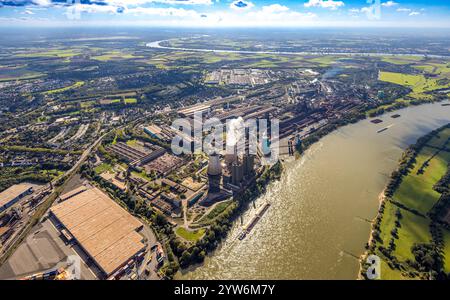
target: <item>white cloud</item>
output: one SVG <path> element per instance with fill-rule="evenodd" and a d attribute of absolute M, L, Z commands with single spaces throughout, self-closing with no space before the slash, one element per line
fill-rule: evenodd
<path fill-rule="evenodd" d="M 388 1 L 381 4 L 383 7 L 392 7 L 397 5 L 399 4 L 393 1 Z"/>
<path fill-rule="evenodd" d="M 86 5 L 80 4 L 82 5 L 78 5 L 82 11 L 88 12 L 91 13 L 117 13 L 117 7 L 113 6 L 101 5 Z M 67 8 L 70 9 L 70 8 L 71 7 Z"/>
<path fill-rule="evenodd" d="M 183 18 L 181 17 L 192 17 L 196 18 L 200 17 L 200 14 L 193 10 L 187 10 L 182 8 L 166 7 L 144 7 L 143 5 L 150 3 L 178 4 L 195 5 L 201 5 L 199 4 L 207 5 L 212 4 L 211 0 L 104 0 L 106 5 L 88 4 L 77 4 L 67 7 L 65 14 L 69 19 L 78 19 L 80 13 L 93 13 L 116 14 L 150 15 L 154 16 Z M 35 0 L 38 1 L 49 1 L 47 0 Z"/>
<path fill-rule="evenodd" d="M 267 13 L 276 13 L 288 11 L 289 9 L 288 7 L 278 4 L 273 4 L 271 5 L 262 7 L 262 12 Z"/>
<path fill-rule="evenodd" d="M 242 11 L 239 14 L 233 11 L 219 11 L 208 13 L 207 18 L 197 17 L 189 17 L 184 19 L 180 19 L 184 26 L 194 25 L 195 26 L 241 27 L 277 27 L 282 26 L 286 27 L 303 26 L 312 26 L 318 19 L 316 14 L 310 12 L 304 13 L 292 10 L 285 6 L 278 4 L 274 4 L 270 5 L 264 6 L 259 9 L 248 11 Z"/>
<path fill-rule="evenodd" d="M 362 13 L 367 13 L 365 14 L 371 13 L 373 9 L 370 7 L 364 7 L 360 9 L 361 14 Z"/>
<path fill-rule="evenodd" d="M 86 18 L 84 15 L 80 16 L 83 21 L 76 24 L 80 25 L 99 24 L 123 24 L 159 26 L 208 27 L 214 26 L 221 27 L 300 27 L 319 26 L 323 27 L 338 26 L 355 26 L 355 19 L 358 19 L 358 26 L 373 26 L 374 12 L 372 7 L 349 7 L 337 20 L 334 16 L 322 15 L 318 16 L 314 13 L 287 7 L 282 1 L 277 4 L 256 6 L 256 1 L 248 0 L 233 0 L 226 2 L 225 7 L 210 10 L 196 9 L 187 5 L 206 5 L 217 2 L 217 0 L 105 0 L 107 5 L 80 4 L 69 7 L 62 4 L 54 5 L 67 11 L 67 16 L 74 15 L 73 9 L 82 12 L 92 13 L 94 17 Z M 394 1 L 382 0 L 385 8 L 394 6 L 393 11 L 403 12 L 405 17 L 400 22 L 395 20 L 391 21 L 380 20 L 376 24 L 383 27 L 410 26 L 421 26 L 425 21 L 417 22 L 423 18 L 413 16 L 426 15 L 419 9 L 402 7 Z M 333 10 L 340 8 L 348 1 L 328 0 L 303 0 L 304 7 L 323 8 Z M 16 18 L 22 22 L 39 22 L 35 16 L 42 15 L 35 10 L 47 10 L 45 6 L 35 6 L 17 9 L 23 18 Z M 51 21 L 63 25 L 70 25 L 69 21 L 52 17 Z M 95 18 L 96 13 L 101 14 L 110 14 L 115 16 L 104 18 Z M 50 0 L 34 0 L 44 5 L 48 4 Z M 171 6 L 170 3 L 187 4 L 184 6 Z M 235 5 L 232 10 L 227 7 L 232 1 Z M 0 24 L 8 24 L 6 20 L 0 18 Z M 435 24 L 439 24 L 440 20 L 436 20 Z M 446 26 L 450 27 L 450 23 L 446 22 Z M 154 5 L 145 5 L 147 4 L 154 3 Z M 33 11 L 36 15 L 32 15 Z"/>
<path fill-rule="evenodd" d="M 129 14 L 140 15 L 152 15 L 164 17 L 188 17 L 195 18 L 200 17 L 200 14 L 198 13 L 194 10 L 188 10 L 181 8 L 175 8 L 171 7 L 167 8 L 140 7 L 135 7 L 137 8 L 131 8 L 126 10 L 125 13 Z"/>
<path fill-rule="evenodd" d="M 20 14 L 32 15 L 36 14 L 31 10 L 28 10 L 28 9 L 24 11 Z"/>
<path fill-rule="evenodd" d="M 263 6 L 260 10 L 246 13 L 244 18 L 253 25 L 264 26 L 273 26 L 277 24 L 284 24 L 288 26 L 292 26 L 304 24 L 309 23 L 317 18 L 316 14 L 310 12 L 304 13 L 299 12 L 290 10 L 288 7 L 282 5 L 276 4 L 272 4 L 274 5 Z"/>
<path fill-rule="evenodd" d="M 213 3 L 212 0 L 106 0 L 105 2 L 110 5 L 116 6 L 129 7 L 135 7 L 147 4 L 153 3 L 157 3 L 174 5 L 210 5 Z"/>
<path fill-rule="evenodd" d="M 187 18 L 185 17 L 196 18 L 201 16 L 194 10 L 190 10 L 182 8 L 166 7 L 168 8 L 146 7 L 135 7 L 124 9 L 121 13 L 125 14 L 138 15 L 148 15 L 164 17 L 180 17 Z M 106 6 L 78 4 L 67 9 L 67 13 L 81 12 L 90 13 L 101 13 L 118 14 L 117 7 L 113 6 Z"/>
<path fill-rule="evenodd" d="M 366 16 L 370 19 L 374 19 L 374 8 L 371 6 L 366 6 L 368 7 L 363 7 L 359 10 L 361 13 L 366 14 Z"/>
<path fill-rule="evenodd" d="M 33 0 L 32 2 L 37 5 L 40 6 L 48 6 L 52 5 L 52 4 L 51 0 Z"/>
<path fill-rule="evenodd" d="M 372 21 L 381 19 L 381 12 L 380 7 L 372 5 L 373 6 L 363 7 L 359 10 L 355 9 L 353 12 L 355 13 L 358 12 L 365 15 L 366 16 L 368 20 Z"/>
<path fill-rule="evenodd" d="M 68 19 L 72 20 L 81 18 L 80 17 L 80 13 L 108 13 L 113 14 L 117 13 L 117 7 L 106 5 L 101 5 L 103 6 L 97 5 L 79 4 L 75 4 L 66 8 L 64 15 L 66 15 Z"/>
<path fill-rule="evenodd" d="M 408 8 L 399 8 L 395 11 L 400 12 L 408 13 L 409 16 L 416 16 L 421 14 L 421 13 L 417 11 L 413 11 L 412 9 Z"/>
<path fill-rule="evenodd" d="M 343 1 L 327 0 L 309 0 L 308 2 L 303 5 L 306 7 L 316 7 L 327 8 L 333 10 L 335 10 L 340 7 L 345 5 Z"/>

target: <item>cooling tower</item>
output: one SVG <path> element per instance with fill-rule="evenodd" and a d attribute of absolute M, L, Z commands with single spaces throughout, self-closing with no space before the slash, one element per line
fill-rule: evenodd
<path fill-rule="evenodd" d="M 219 155 L 215 153 L 214 153 L 210 155 L 209 160 L 208 169 L 207 171 L 208 175 L 212 176 L 216 176 L 221 175 L 222 171 L 222 169 L 219 158 Z"/>

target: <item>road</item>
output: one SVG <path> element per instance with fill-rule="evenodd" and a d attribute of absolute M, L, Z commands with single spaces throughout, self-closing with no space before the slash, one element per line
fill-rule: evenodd
<path fill-rule="evenodd" d="M 44 205 L 49 199 L 53 199 L 51 204 L 50 202 L 48 207 L 52 206 L 53 201 L 57 198 L 57 192 L 62 191 L 69 178 L 74 174 L 90 154 L 92 150 L 96 148 L 101 141 L 107 134 L 107 132 L 100 137 L 90 146 L 84 151 L 78 160 L 71 169 L 70 169 L 61 177 L 66 177 L 64 184 L 59 187 L 53 187 L 52 191 L 46 198 L 46 199 L 41 202 L 37 208 L 36 206 L 34 215 L 25 222 L 19 224 L 24 226 L 16 231 L 20 232 L 15 236 L 13 240 L 9 241 L 8 246 L 2 249 L 2 253 L 1 262 L 5 261 L 14 253 L 9 250 L 18 246 L 19 242 L 25 239 L 32 227 L 32 222 L 37 219 L 41 220 L 45 214 L 47 210 L 43 211 L 39 210 L 39 206 Z M 56 184 L 60 177 L 52 181 L 53 186 Z"/>
<path fill-rule="evenodd" d="M 18 234 L 9 243 L 7 248 L 3 248 L 0 257 L 0 265 L 2 265 L 14 252 L 20 244 L 27 236 L 31 231 L 35 224 L 34 222 L 38 219 L 41 224 L 42 217 L 46 215 L 47 211 L 56 199 L 59 192 L 63 191 L 65 186 L 67 183 L 69 178 L 78 171 L 79 167 L 84 163 L 93 150 L 95 150 L 105 136 L 115 130 L 124 128 L 129 125 L 140 121 L 148 117 L 148 113 L 128 123 L 112 129 L 102 135 L 89 146 L 81 155 L 78 160 L 71 169 L 70 169 L 57 179 L 52 181 L 52 186 L 55 186 L 57 181 L 61 178 L 66 178 L 63 184 L 58 187 L 54 187 L 52 191 L 35 209 L 34 215 L 25 222 L 21 223 L 22 227 L 17 230 Z M 45 209 L 40 209 L 42 205 Z"/>
<path fill-rule="evenodd" d="M 67 178 L 62 185 L 58 187 L 54 187 L 52 191 L 35 209 L 34 215 L 27 220 L 27 222 L 21 224 L 23 227 L 15 231 L 20 232 L 9 242 L 8 247 L 2 249 L 0 260 L 0 265 L 6 261 L 14 252 L 19 245 L 27 236 L 35 224 L 33 223 L 37 220 L 41 221 L 43 217 L 56 199 L 59 192 L 63 191 L 65 185 L 70 177 L 77 172 L 79 168 L 85 161 L 92 151 L 98 146 L 105 136 L 114 130 L 120 129 L 130 124 L 125 124 L 109 131 L 100 136 L 98 139 L 83 152 L 77 162 L 63 175 L 52 181 L 52 185 L 55 186 L 60 178 Z M 129 123 L 137 122 L 147 117 L 146 115 L 136 119 Z M 42 205 L 45 209 L 40 209 Z"/>
<path fill-rule="evenodd" d="M 160 279 L 155 271 L 157 264 L 156 256 L 155 251 L 150 251 L 153 246 L 158 244 L 156 237 L 152 230 L 146 223 L 144 220 L 140 220 L 144 225 L 141 233 L 147 240 L 148 246 L 147 244 L 146 254 L 143 261 L 137 268 L 138 277 L 139 279 L 158 280 Z M 149 276 L 146 276 L 144 272 L 147 267 L 150 271 Z"/>

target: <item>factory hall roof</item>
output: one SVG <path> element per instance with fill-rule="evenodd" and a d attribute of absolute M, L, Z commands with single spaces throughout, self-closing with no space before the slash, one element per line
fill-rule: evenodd
<path fill-rule="evenodd" d="M 142 240 L 142 236 L 136 231 L 142 224 L 105 194 L 97 188 L 90 188 L 51 208 L 51 211 L 55 216 L 70 232 L 85 251 L 94 259 L 97 264 L 105 273 L 109 275 L 127 262 L 132 257 L 144 247 Z"/>
<path fill-rule="evenodd" d="M 20 183 L 22 184 L 17 184 L 12 186 L 0 193 L 0 207 L 1 207 L 7 204 L 13 200 L 20 195 L 28 191 L 32 186 L 32 185 L 25 183 Z"/>

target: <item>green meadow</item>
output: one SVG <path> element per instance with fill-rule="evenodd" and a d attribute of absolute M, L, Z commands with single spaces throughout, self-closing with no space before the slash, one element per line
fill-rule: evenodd
<path fill-rule="evenodd" d="M 407 262 L 416 260 L 411 248 L 416 244 L 429 244 L 434 241 L 430 229 L 430 225 L 434 221 L 430 218 L 429 213 L 442 196 L 432 188 L 446 173 L 450 162 L 450 152 L 444 149 L 449 149 L 450 128 L 445 128 L 431 139 L 421 150 L 416 157 L 414 165 L 403 179 L 400 185 L 396 190 L 391 199 L 386 200 L 380 224 L 379 235 L 382 241 L 374 252 L 383 258 L 384 256 L 380 251 L 381 246 L 388 249 L 392 239 L 396 245 L 392 250 L 391 254 L 400 264 L 401 268 L 394 268 L 384 259 L 382 266 L 382 279 L 412 279 L 405 274 L 411 271 L 416 272 L 417 270 L 411 268 Z M 444 242 L 442 251 L 444 262 L 444 270 L 450 273 L 450 231 L 440 226 Z M 398 210 L 401 214 L 400 219 L 396 214 Z M 392 232 L 397 228 L 396 237 Z M 400 227 L 395 223 L 399 221 Z"/>
<path fill-rule="evenodd" d="M 419 170 L 433 155 L 437 150 L 429 147 L 425 147 L 416 158 L 417 161 L 414 168 L 409 175 L 405 177 L 402 183 L 393 196 L 393 200 L 401 203 L 424 214 L 428 213 L 429 211 L 439 198 L 440 194 L 432 189 L 437 181 L 444 176 L 447 170 L 447 165 L 450 160 L 450 153 L 446 152 L 441 152 L 427 163 L 429 165 L 424 168 L 424 173 L 420 175 Z"/>
<path fill-rule="evenodd" d="M 409 74 L 390 72 L 380 71 L 379 76 L 379 80 L 411 88 L 411 92 L 404 98 L 409 98 L 419 100 L 424 100 L 422 99 L 430 100 L 434 97 L 429 93 L 436 90 L 448 88 L 450 87 L 450 83 L 443 83 L 441 81 L 449 78 L 446 76 L 441 78 L 439 77 L 430 77 L 423 74 Z"/>
<path fill-rule="evenodd" d="M 135 98 L 125 98 L 124 101 L 125 104 L 133 104 L 137 103 L 137 99 Z"/>
<path fill-rule="evenodd" d="M 82 81 L 77 81 L 77 82 L 73 84 L 73 85 L 58 89 L 46 91 L 47 92 L 43 92 L 44 95 L 48 95 L 60 93 L 64 92 L 68 90 L 78 88 L 84 85 L 85 83 Z"/>
<path fill-rule="evenodd" d="M 183 227 L 178 227 L 175 231 L 177 235 L 188 241 L 196 242 L 198 240 L 204 235 L 205 231 L 205 229 L 201 229 L 192 231 L 188 230 Z"/>

